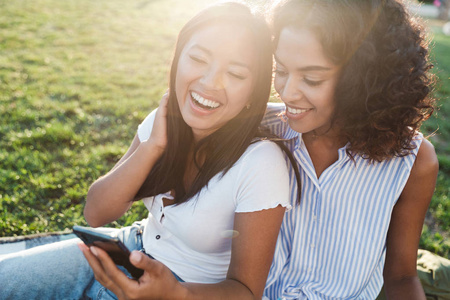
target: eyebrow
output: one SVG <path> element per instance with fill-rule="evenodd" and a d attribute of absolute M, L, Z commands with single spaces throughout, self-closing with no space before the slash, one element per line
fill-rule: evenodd
<path fill-rule="evenodd" d="M 212 52 L 207 48 L 198 44 L 194 44 L 192 48 L 198 48 L 203 51 L 207 53 L 208 55 L 212 55 Z M 246 68 L 250 70 L 250 68 L 248 64 L 242 62 L 236 61 L 231 61 L 230 63 L 234 65 L 235 65 Z"/>
<path fill-rule="evenodd" d="M 295 69 L 300 72 L 315 71 L 328 71 L 332 69 L 329 67 L 322 66 L 318 65 L 310 65 L 308 66 L 302 67 Z M 282 64 L 280 65 L 285 66 L 279 59 L 274 53 L 274 58 L 277 64 Z"/>

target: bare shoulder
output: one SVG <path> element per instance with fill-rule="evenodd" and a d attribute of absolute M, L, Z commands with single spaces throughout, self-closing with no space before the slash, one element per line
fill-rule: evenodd
<path fill-rule="evenodd" d="M 417 176 L 421 177 L 424 176 L 428 176 L 437 173 L 439 168 L 439 165 L 437 157 L 434 146 L 428 140 L 424 138 L 419 149 L 415 163 L 411 172 L 411 176 Z"/>
<path fill-rule="evenodd" d="M 418 153 L 406 185 L 399 200 L 400 203 L 410 203 L 416 205 L 418 200 L 427 206 L 431 200 L 431 197 L 434 191 L 437 176 L 439 168 L 439 165 L 436 153 L 433 145 L 429 141 L 424 138 L 419 149 Z"/>

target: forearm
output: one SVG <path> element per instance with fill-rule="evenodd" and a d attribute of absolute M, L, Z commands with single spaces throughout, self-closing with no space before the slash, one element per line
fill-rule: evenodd
<path fill-rule="evenodd" d="M 214 299 L 220 300 L 221 299 L 227 300 L 228 299 L 240 299 L 244 300 L 247 299 L 252 300 L 257 299 L 261 299 L 252 294 L 249 288 L 237 280 L 228 279 L 219 283 L 213 284 L 181 283 L 185 288 L 184 294 L 180 294 L 181 297 L 179 299 L 189 300 Z"/>
<path fill-rule="evenodd" d="M 226 280 L 215 284 L 206 284 L 182 283 L 186 290 L 185 297 L 176 297 L 179 299 L 261 299 L 264 291 L 265 285 L 273 257 L 277 238 L 285 211 L 285 207 L 277 206 L 276 208 L 248 213 L 237 213 L 234 222 L 234 230 L 240 234 L 233 239 L 232 248 L 232 254 Z"/>
<path fill-rule="evenodd" d="M 391 279 L 389 280 L 385 279 L 385 290 L 386 296 L 388 300 L 393 299 L 399 299 L 422 300 L 426 299 L 422 286 L 418 277 L 416 276 L 409 276 L 411 277 L 406 277 L 398 279 Z"/>
<path fill-rule="evenodd" d="M 94 227 L 102 226 L 119 218 L 129 209 L 132 203 L 131 201 L 134 197 L 146 178 L 148 174 L 162 153 L 163 151 L 149 142 L 142 142 L 129 157 L 107 174 L 94 182 L 88 191 L 84 213 L 87 222 Z"/>

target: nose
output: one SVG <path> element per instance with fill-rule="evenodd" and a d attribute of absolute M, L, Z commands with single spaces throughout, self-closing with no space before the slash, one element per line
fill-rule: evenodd
<path fill-rule="evenodd" d="M 223 73 L 218 67 L 211 66 L 204 74 L 201 78 L 200 82 L 205 88 L 213 90 L 223 89 L 225 86 L 224 78 Z"/>
<path fill-rule="evenodd" d="M 279 94 L 283 102 L 290 102 L 295 101 L 301 99 L 303 94 L 300 90 L 296 81 L 294 77 L 288 77 L 284 83 L 281 87 Z"/>

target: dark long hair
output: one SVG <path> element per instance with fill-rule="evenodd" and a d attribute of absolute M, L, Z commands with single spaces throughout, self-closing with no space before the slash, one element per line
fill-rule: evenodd
<path fill-rule="evenodd" d="M 253 14 L 248 7 L 241 4 L 229 2 L 211 6 L 200 12 L 183 27 L 179 34 L 171 67 L 170 76 L 170 91 L 175 91 L 175 79 L 180 55 L 184 47 L 194 33 L 200 29 L 213 24 L 237 24 L 250 31 L 256 51 L 255 55 L 257 69 L 252 71 L 256 79 L 250 98 L 250 109 L 245 108 L 235 117 L 219 129 L 196 144 L 194 142 L 191 128 L 184 122 L 178 104 L 175 93 L 171 92 L 169 97 L 168 104 L 167 130 L 168 142 L 166 149 L 162 156 L 156 163 L 138 192 L 134 200 L 163 193 L 171 190 L 175 190 L 175 202 L 179 204 L 188 200 L 194 196 L 206 185 L 212 177 L 220 173 L 225 174 L 241 156 L 254 138 L 268 136 L 261 133 L 258 128 L 264 114 L 270 93 L 272 60 L 271 43 L 271 32 L 264 18 Z M 200 171 L 190 187 L 186 191 L 183 184 L 183 178 L 186 168 L 188 152 L 194 144 L 194 160 Z M 198 152 L 206 159 L 201 166 L 196 162 Z"/>
<path fill-rule="evenodd" d="M 429 96 L 434 80 L 430 72 L 431 66 L 428 56 L 428 40 L 420 22 L 409 15 L 403 4 L 395 0 L 293 0 L 286 1 L 275 9 L 273 20 L 273 26 L 276 44 L 281 31 L 285 27 L 304 28 L 313 32 L 320 42 L 327 57 L 335 64 L 343 68 L 335 92 L 336 109 L 332 121 L 333 126 L 339 126 L 340 132 L 350 143 L 347 152 L 351 155 L 358 154 L 372 161 L 379 161 L 395 156 L 403 156 L 408 154 L 412 148 L 411 141 L 423 122 L 431 115 L 434 109 L 434 100 Z"/>

